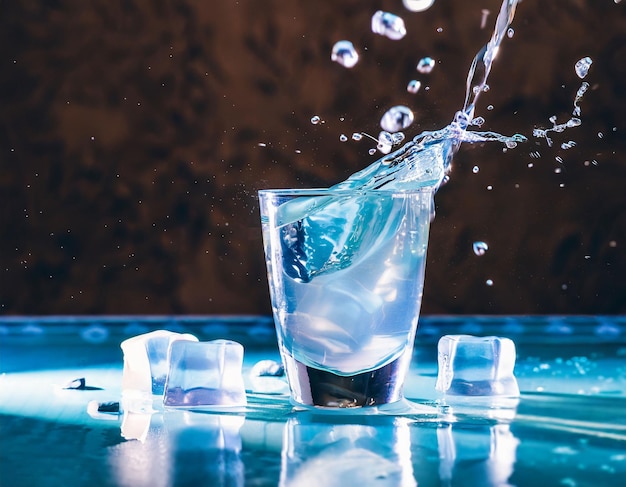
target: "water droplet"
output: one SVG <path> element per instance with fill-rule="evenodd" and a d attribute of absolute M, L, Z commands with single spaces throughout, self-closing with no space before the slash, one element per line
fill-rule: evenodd
<path fill-rule="evenodd" d="M 398 40 L 403 38 L 406 34 L 406 29 L 405 24 L 402 18 L 389 12 L 384 12 L 379 10 L 372 16 L 371 23 L 371 28 L 373 33 L 385 36 L 392 40 Z"/>
<path fill-rule="evenodd" d="M 559 162 L 557 163 L 561 164 L 563 163 L 563 159 L 560 156 L 556 156 L 555 158 L 556 162 Z"/>
<path fill-rule="evenodd" d="M 491 185 L 489 185 L 485 188 L 489 191 L 491 191 L 493 188 L 493 186 Z"/>
<path fill-rule="evenodd" d="M 474 166 L 472 170 L 473 173 L 475 174 L 479 172 L 479 166 Z"/>
<path fill-rule="evenodd" d="M 385 131 L 381 131 L 379 135 L 378 140 L 377 148 L 381 153 L 386 154 L 390 152 L 393 145 L 393 137 L 390 132 Z"/>
<path fill-rule="evenodd" d="M 486 285 L 492 287 L 494 283 L 492 279 L 487 279 L 485 283 Z"/>
<path fill-rule="evenodd" d="M 517 142 L 511 140 L 507 140 L 505 143 L 506 147 L 510 149 L 517 147 Z"/>
<path fill-rule="evenodd" d="M 585 57 L 576 62 L 575 67 L 575 71 L 579 78 L 585 78 L 593 61 L 590 57 Z"/>
<path fill-rule="evenodd" d="M 488 110 L 490 111 L 494 109 L 494 106 L 492 105 L 488 105 L 487 107 L 487 111 Z"/>
<path fill-rule="evenodd" d="M 507 31 L 507 36 L 508 38 L 512 38 L 514 36 L 515 32 L 513 28 L 509 28 Z"/>
<path fill-rule="evenodd" d="M 341 134 L 339 138 L 340 141 L 343 142 L 344 142 L 348 140 L 348 138 L 345 134 Z"/>
<path fill-rule="evenodd" d="M 376 149 L 374 148 L 372 148 L 368 150 L 368 152 L 370 155 L 374 155 L 376 153 Z"/>
<path fill-rule="evenodd" d="M 413 12 L 421 12 L 426 10 L 433 5 L 435 0 L 403 0 L 403 4 L 406 9 Z"/>
<path fill-rule="evenodd" d="M 602 132 L 598 132 L 597 136 L 599 136 L 597 137 L 601 139 L 603 138 L 603 134 Z"/>
<path fill-rule="evenodd" d="M 421 82 L 417 80 L 412 80 L 408 83 L 407 87 L 407 91 L 414 94 L 418 92 L 421 86 Z"/>
<path fill-rule="evenodd" d="M 319 116 L 315 115 L 316 116 L 311 117 L 310 122 L 315 125 L 321 123 L 321 118 Z"/>
<path fill-rule="evenodd" d="M 360 133 L 355 132 L 355 133 L 352 134 L 352 140 L 359 141 L 363 138 L 363 135 Z"/>
<path fill-rule="evenodd" d="M 414 120 L 414 114 L 408 107 L 400 105 L 391 108 L 381 117 L 380 125 L 383 130 L 390 132 L 397 132 L 410 126 Z"/>
<path fill-rule="evenodd" d="M 563 143 L 562 142 L 561 147 L 563 150 L 567 150 L 570 149 L 575 146 L 576 146 L 576 142 L 574 141 L 569 141 L 565 143 Z"/>
<path fill-rule="evenodd" d="M 419 60 L 416 68 L 418 72 L 428 74 L 426 73 L 430 73 L 433 69 L 435 65 L 435 61 L 433 58 L 429 57 L 425 57 Z"/>
<path fill-rule="evenodd" d="M 347 68 L 351 68 L 355 66 L 359 60 L 359 56 L 351 41 L 343 40 L 337 42 L 333 47 L 331 55 L 331 60 L 338 63 Z"/>
<path fill-rule="evenodd" d="M 397 145 L 403 142 L 405 138 L 405 134 L 402 132 L 396 132 L 392 134 L 393 145 Z"/>
<path fill-rule="evenodd" d="M 479 116 L 471 120 L 470 125 L 476 126 L 480 127 L 481 126 L 485 123 L 485 119 L 484 118 Z"/>
<path fill-rule="evenodd" d="M 443 28 L 441 27 L 439 27 L 435 30 L 439 33 L 442 33 L 443 32 Z"/>
<path fill-rule="evenodd" d="M 488 249 L 488 244 L 482 241 L 478 241 L 474 242 L 472 247 L 475 254 L 475 255 L 480 256 L 484 255 Z"/>

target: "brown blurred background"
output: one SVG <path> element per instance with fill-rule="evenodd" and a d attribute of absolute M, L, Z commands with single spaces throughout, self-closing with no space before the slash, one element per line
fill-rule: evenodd
<path fill-rule="evenodd" d="M 391 106 L 404 103 L 415 110 L 416 122 L 405 132 L 409 136 L 446 125 L 463 102 L 467 70 L 476 51 L 489 39 L 500 1 L 437 0 L 425 13 L 409 12 L 399 0 L 376 1 L 178 0 L 0 1 L 0 314 L 270 313 L 256 195 L 258 188 L 328 186 L 373 162 L 368 141 L 339 142 L 340 135 L 362 130 L 376 136 L 381 115 Z M 518 6 L 513 37 L 504 41 L 477 113 L 487 119 L 483 129 L 527 135 L 528 142 L 505 152 L 500 144 L 463 146 L 456 158 L 450 182 L 437 194 L 437 217 L 432 224 L 423 313 L 625 313 L 626 297 L 626 0 L 525 0 Z M 580 81 L 573 64 L 586 55 L 594 60 L 586 80 L 592 86 L 581 102 L 582 126 L 554 135 L 554 146 L 532 136 L 533 127 L 550 127 L 549 116 L 567 122 Z M 409 34 L 397 42 L 371 33 L 370 18 L 378 8 L 403 16 Z M 361 60 L 351 71 L 329 60 L 333 43 L 344 38 L 353 41 Z M 430 75 L 417 74 L 414 66 L 423 55 L 435 58 L 438 64 Z M 490 250 L 481 258 L 473 254 L 472 241 L 487 241 Z M 417 94 L 406 93 L 407 82 L 416 77 L 423 86 Z M 486 27 L 481 30 L 482 9 L 490 10 Z M 311 116 L 319 115 L 326 123 L 312 126 Z M 571 141 L 578 145 L 562 150 L 561 144 Z"/>

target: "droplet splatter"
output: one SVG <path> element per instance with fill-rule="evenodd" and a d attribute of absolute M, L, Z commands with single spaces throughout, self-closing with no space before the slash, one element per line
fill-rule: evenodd
<path fill-rule="evenodd" d="M 383 130 L 390 132 L 397 132 L 410 126 L 414 120 L 414 115 L 411 109 L 405 106 L 399 105 L 391 108 L 381 117 L 380 125 Z"/>
<path fill-rule="evenodd" d="M 435 65 L 435 61 L 433 58 L 429 57 L 425 57 L 419 60 L 416 68 L 418 72 L 426 74 L 430 73 L 433 69 Z"/>
<path fill-rule="evenodd" d="M 587 76 L 588 72 L 593 61 L 590 57 L 585 57 L 576 62 L 575 67 L 575 71 L 579 78 L 583 79 Z"/>
<path fill-rule="evenodd" d="M 392 40 L 398 40 L 403 38 L 406 34 L 406 29 L 404 21 L 401 17 L 388 12 L 384 12 L 379 10 L 372 16 L 371 23 L 372 32 L 386 37 Z"/>
<path fill-rule="evenodd" d="M 435 0 L 403 0 L 403 4 L 406 9 L 413 12 L 421 12 L 426 10 L 433 5 Z"/>
<path fill-rule="evenodd" d="M 421 86 L 421 82 L 417 80 L 410 80 L 407 86 L 407 92 L 414 94 L 418 92 Z"/>
<path fill-rule="evenodd" d="M 347 68 L 351 68 L 355 66 L 359 60 L 359 56 L 352 42 L 346 40 L 342 40 L 337 42 L 333 47 L 331 55 L 331 60 L 338 63 Z"/>

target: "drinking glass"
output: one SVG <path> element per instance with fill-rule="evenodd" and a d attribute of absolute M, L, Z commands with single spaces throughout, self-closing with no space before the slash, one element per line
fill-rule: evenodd
<path fill-rule="evenodd" d="M 411 359 L 421 302 L 429 227 L 433 208 L 433 189 L 426 188 L 407 191 L 324 189 L 259 190 L 263 237 L 271 301 L 279 346 L 291 392 L 292 402 L 300 405 L 335 408 L 378 406 L 402 399 L 402 389 Z"/>

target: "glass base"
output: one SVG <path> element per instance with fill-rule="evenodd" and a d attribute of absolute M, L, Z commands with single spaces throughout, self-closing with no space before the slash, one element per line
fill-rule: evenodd
<path fill-rule="evenodd" d="M 294 401 L 303 405 L 333 408 L 352 408 L 378 406 L 395 402 L 402 398 L 402 388 L 407 365 L 403 354 L 397 359 L 375 370 L 348 376 L 340 376 L 330 372 L 314 368 L 301 363 L 291 357 L 286 357 L 286 368 Z"/>

